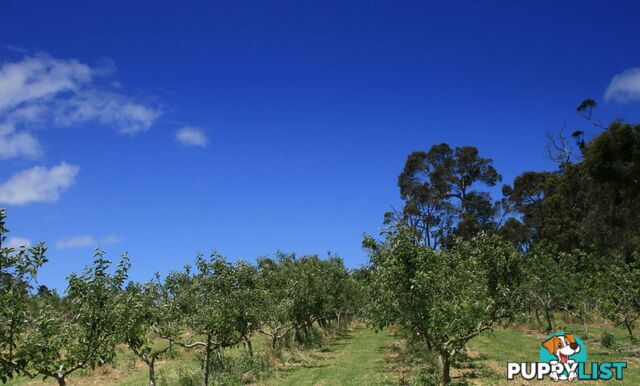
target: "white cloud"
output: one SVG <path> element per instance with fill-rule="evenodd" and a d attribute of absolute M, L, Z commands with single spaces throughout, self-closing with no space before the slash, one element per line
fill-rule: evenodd
<path fill-rule="evenodd" d="M 54 121 L 61 126 L 69 126 L 85 122 L 94 121 L 106 126 L 113 126 L 121 133 L 134 134 L 148 130 L 160 115 L 159 110 L 134 102 L 122 95 L 111 92 L 88 90 L 76 94 L 72 97 L 62 101 L 58 104 L 54 113 Z"/>
<path fill-rule="evenodd" d="M 75 178 L 79 170 L 78 166 L 68 164 L 63 162 L 56 166 L 49 168 L 39 166 L 19 172 L 0 185 L 0 204 L 22 205 L 34 202 L 56 202 L 59 198 L 60 193 L 68 188 L 75 182 Z"/>
<path fill-rule="evenodd" d="M 63 92 L 77 90 L 82 84 L 92 81 L 92 68 L 75 60 L 61 60 L 42 55 L 35 57 L 28 57 L 19 62 L 7 63 L 0 67 L 0 112 L 24 103 L 36 101 Z"/>
<path fill-rule="evenodd" d="M 25 125 L 34 123 L 39 121 L 44 113 L 44 107 L 38 104 L 32 104 L 27 106 L 18 108 L 6 114 L 0 114 L 0 119 L 4 118 L 4 120 L 0 120 L 0 160 L 21 156 L 32 158 L 40 156 L 42 152 L 40 142 L 32 135 L 26 131 L 16 131 L 17 125 Z"/>
<path fill-rule="evenodd" d="M 614 100 L 620 102 L 640 101 L 640 67 L 638 68 L 633 68 L 626 70 L 621 73 L 614 76 L 607 88 L 604 95 L 605 101 Z"/>
<path fill-rule="evenodd" d="M 10 237 L 12 238 L 8 238 L 7 242 L 2 246 L 4 247 L 17 249 L 24 245 L 27 247 L 31 247 L 32 243 L 30 239 L 19 237 Z"/>
<path fill-rule="evenodd" d="M 101 66 L 90 66 L 73 59 L 67 60 L 53 58 L 47 55 L 26 56 L 22 60 L 0 64 L 0 160 L 17 157 L 25 157 L 34 158 L 42 154 L 42 149 L 38 141 L 28 130 L 29 128 L 52 126 L 72 126 L 90 123 L 95 123 L 116 129 L 119 133 L 134 134 L 148 130 L 162 113 L 159 109 L 148 104 L 138 102 L 123 93 L 121 88 L 116 91 L 105 91 L 104 87 L 100 88 L 99 79 L 115 72 L 115 67 L 111 61 L 103 61 Z"/>
<path fill-rule="evenodd" d="M 101 242 L 102 245 L 106 245 L 110 244 L 119 243 L 121 240 L 122 239 L 118 236 L 114 234 L 112 234 L 103 238 Z"/>
<path fill-rule="evenodd" d="M 119 237 L 115 235 L 110 235 L 100 240 L 90 235 L 82 235 L 60 240 L 55 244 L 58 249 L 70 249 L 84 247 L 95 247 L 99 245 L 106 245 L 116 243 L 120 241 Z"/>
<path fill-rule="evenodd" d="M 60 240 L 55 244 L 58 249 L 68 249 L 82 247 L 93 247 L 98 244 L 97 240 L 93 236 L 87 235 L 83 235 L 81 236 L 77 236 L 66 239 Z"/>
<path fill-rule="evenodd" d="M 193 146 L 206 147 L 209 141 L 208 138 L 202 129 L 195 127 L 188 126 L 180 128 L 176 132 L 176 137 L 177 141 L 183 145 L 188 146 Z"/>
<path fill-rule="evenodd" d="M 41 155 L 42 151 L 39 141 L 29 133 L 25 132 L 12 132 L 5 135 L 0 135 L 0 160 L 19 156 L 23 156 L 31 158 L 35 158 Z"/>

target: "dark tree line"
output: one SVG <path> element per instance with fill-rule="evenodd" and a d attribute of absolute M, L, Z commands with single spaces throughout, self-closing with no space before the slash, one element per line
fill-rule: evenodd
<path fill-rule="evenodd" d="M 369 317 L 379 327 L 394 325 L 402 327 L 410 339 L 423 345 L 438 359 L 439 383 L 450 383 L 449 366 L 470 339 L 500 323 L 528 318 L 547 331 L 553 331 L 554 312 L 564 312 L 582 324 L 588 337 L 590 323 L 610 324 L 626 327 L 631 343 L 635 342 L 634 327 L 640 316 L 640 126 L 616 121 L 605 127 L 592 117 L 596 102 L 588 98 L 576 109 L 599 133 L 587 139 L 583 131 L 575 130 L 569 138 L 561 134 L 549 137 L 548 156 L 558 164 L 554 171 L 527 171 L 516 177 L 512 184 L 502 186 L 502 197 L 496 199 L 486 190 L 502 181 L 490 158 L 482 158 L 475 146 L 453 147 L 446 144 L 434 145 L 428 150 L 410 153 L 397 181 L 404 207 L 385 214 L 385 228 L 379 241 L 367 235 L 363 244 L 370 252 L 371 263 L 362 274 L 369 284 Z"/>
<path fill-rule="evenodd" d="M 619 254 L 628 259 L 640 246 L 640 137 L 640 125 L 615 121 L 606 127 L 592 120 L 595 101 L 588 99 L 578 107 L 578 111 L 600 132 L 588 141 L 583 131 L 574 131 L 570 139 L 560 135 L 550 137 L 549 156 L 559 164 L 555 171 L 527 171 L 516 177 L 513 182 L 502 186 L 503 197 L 498 199 L 492 197 L 487 190 L 503 180 L 489 158 L 481 157 L 476 147 L 468 146 L 451 148 L 447 143 L 434 145 L 427 151 L 417 151 L 410 154 L 398 179 L 398 185 L 404 204 L 400 210 L 393 210 L 385 215 L 385 224 L 401 222 L 414 230 L 416 242 L 436 249 L 447 248 L 452 238 L 458 236 L 467 239 L 481 233 L 498 234 L 523 250 L 542 243 L 552 244 L 562 251 L 579 250 L 604 256 Z"/>

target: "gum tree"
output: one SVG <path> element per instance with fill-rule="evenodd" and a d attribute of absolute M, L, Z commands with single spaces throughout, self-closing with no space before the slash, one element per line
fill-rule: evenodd
<path fill-rule="evenodd" d="M 385 215 L 387 222 L 399 221 L 415 230 L 412 234 L 420 244 L 436 248 L 447 246 L 449 238 L 454 234 L 469 239 L 479 231 L 495 231 L 498 225 L 497 220 L 499 208 L 493 201 L 488 193 L 476 190 L 481 184 L 490 187 L 501 181 L 501 177 L 493 166 L 491 159 L 480 157 L 478 149 L 472 146 L 468 146 L 451 148 L 447 143 L 441 143 L 431 147 L 428 152 L 416 151 L 408 156 L 403 169 L 398 178 L 398 185 L 404 206 L 401 212 L 392 212 Z"/>

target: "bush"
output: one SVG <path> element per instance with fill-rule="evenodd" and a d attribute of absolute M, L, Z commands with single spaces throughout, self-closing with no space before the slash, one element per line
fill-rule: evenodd
<path fill-rule="evenodd" d="M 411 379 L 410 385 L 436 386 L 440 384 L 439 375 L 435 368 L 427 370 L 421 372 L 416 376 Z"/>
<path fill-rule="evenodd" d="M 265 379 L 271 372 L 272 368 L 269 359 L 266 355 L 255 354 L 252 358 L 245 351 L 238 357 L 232 356 L 224 358 L 224 368 L 212 363 L 210 383 L 216 385 L 235 385 L 253 383 Z"/>
<path fill-rule="evenodd" d="M 615 345 L 615 340 L 614 335 L 609 332 L 605 330 L 602 333 L 600 338 L 600 342 L 604 347 L 609 348 L 613 348 Z"/>
<path fill-rule="evenodd" d="M 159 386 L 171 386 L 175 385 L 182 386 L 200 386 L 202 381 L 200 375 L 197 371 L 184 367 L 179 367 L 177 370 L 177 377 L 168 377 L 163 370 L 159 370 L 157 378 Z"/>

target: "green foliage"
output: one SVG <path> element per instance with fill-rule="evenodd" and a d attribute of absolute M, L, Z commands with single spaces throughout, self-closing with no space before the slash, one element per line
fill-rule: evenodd
<path fill-rule="evenodd" d="M 153 280 L 143 284 L 130 283 L 123 295 L 127 314 L 122 321 L 122 325 L 119 327 L 122 341 L 129 347 L 131 351 L 147 365 L 149 369 L 150 386 L 156 385 L 155 374 L 155 362 L 173 349 L 173 342 L 178 339 L 182 330 L 181 321 L 175 300 L 168 288 L 161 280 L 158 274 Z M 163 340 L 164 344 L 157 345 L 157 340 Z"/>
<path fill-rule="evenodd" d="M 537 243 L 544 242 L 555 245 L 562 251 L 569 252 L 577 249 L 599 255 L 605 264 L 607 256 L 621 254 L 628 260 L 634 252 L 640 250 L 640 218 L 638 210 L 640 203 L 640 126 L 616 121 L 588 142 L 578 140 L 583 159 L 573 162 L 562 162 L 556 171 L 546 172 L 527 171 L 514 179 L 513 187 L 505 186 L 503 192 L 514 210 L 521 215 L 522 223 L 529 232 L 518 231 L 517 243 Z M 589 119 L 596 102 L 586 100 L 581 109 L 589 109 Z M 576 132 L 581 139 L 581 132 Z"/>
<path fill-rule="evenodd" d="M 47 260 L 45 255 L 46 249 L 43 243 L 38 244 L 31 248 L 24 246 L 17 249 L 5 247 L 6 235 L 9 231 L 6 227 L 6 212 L 5 208 L 0 208 L 0 379 L 3 383 L 14 376 L 16 372 L 23 372 L 28 360 L 23 357 L 17 348 L 22 345 L 23 337 L 30 327 L 29 316 L 37 305 L 32 300 L 30 295 L 39 269 Z"/>
<path fill-rule="evenodd" d="M 594 254 L 589 254 L 576 250 L 570 253 L 558 252 L 557 263 L 563 267 L 563 273 L 567 276 L 561 276 L 568 279 L 558 283 L 556 299 L 557 307 L 580 321 L 583 326 L 585 334 L 583 338 L 589 338 L 590 331 L 588 326 L 596 312 L 596 301 L 600 295 L 595 273 L 599 270 L 597 264 L 598 259 Z"/>
<path fill-rule="evenodd" d="M 279 252 L 275 259 L 263 257 L 258 259 L 258 275 L 257 280 L 260 299 L 260 332 L 270 337 L 272 349 L 276 349 L 279 342 L 286 337 L 289 332 L 295 331 L 298 342 L 302 343 L 301 332 L 307 339 L 312 332 L 310 327 L 316 321 L 326 328 L 331 319 L 340 320 L 356 313 L 362 304 L 361 289 L 346 271 L 342 258 L 331 256 L 324 261 L 315 256 L 304 256 L 299 258 L 294 255 Z"/>
<path fill-rule="evenodd" d="M 632 262 L 628 264 L 621 262 L 614 264 L 605 271 L 598 274 L 598 287 L 600 294 L 598 298 L 598 308 L 602 315 L 617 325 L 623 325 L 627 329 L 631 341 L 635 343 L 634 324 L 640 317 L 640 257 L 636 254 Z"/>
<path fill-rule="evenodd" d="M 21 247 L 17 251 L 12 248 L 0 247 L 0 313 L 1 317 L 0 334 L 0 378 L 3 382 L 17 373 L 32 378 L 39 376 L 55 378 L 62 386 L 68 375 L 78 370 L 96 367 L 112 360 L 115 355 L 115 347 L 118 342 L 118 332 L 124 313 L 122 290 L 130 265 L 125 254 L 113 273 L 109 272 L 112 263 L 105 258 L 102 250 L 96 250 L 94 263 L 80 275 L 71 274 L 68 279 L 68 285 L 65 298 L 61 300 L 57 293 L 41 285 L 34 294 L 33 287 L 38 270 L 46 261 L 44 244 L 37 244 L 34 248 Z M 4 208 L 0 212 L 0 244 L 4 243 L 7 230 L 5 224 L 6 214 Z"/>
<path fill-rule="evenodd" d="M 633 343 L 634 327 L 640 317 L 640 126 L 614 122 L 588 142 L 580 129 L 572 134 L 583 158 L 574 157 L 570 149 L 562 148 L 557 171 L 525 172 L 503 189 L 504 200 L 496 201 L 480 186 L 493 187 L 502 179 L 488 158 L 481 158 L 476 147 L 451 148 L 448 144 L 433 145 L 428 152 L 411 153 L 397 181 L 404 204 L 402 211 L 384 215 L 387 226 L 382 243 L 367 236 L 362 244 L 370 250 L 371 264 L 349 272 L 340 257 L 330 255 L 327 259 L 278 252 L 274 258 L 260 257 L 255 265 L 231 261 L 214 251 L 208 259 L 198 255 L 194 266 L 142 284 L 130 283 L 125 287 L 129 265 L 126 255 L 115 269 L 98 249 L 92 266 L 79 275 L 71 274 L 64 297 L 35 282 L 38 270 L 46 261 L 44 243 L 33 247 L 5 248 L 5 210 L 0 208 L 0 382 L 15 376 L 54 377 L 62 385 L 69 374 L 113 362 L 116 344 L 125 343 L 149 368 L 150 385 L 155 385 L 154 362 L 164 355 L 175 355 L 174 346 L 200 349 L 201 375 L 182 374 L 170 384 L 238 383 L 257 380 L 269 372 L 266 357 L 254 354 L 251 340 L 257 331 L 269 337 L 268 355 L 282 358 L 305 347 L 320 347 L 326 337 L 340 332 L 345 320 L 364 315 L 379 329 L 390 325 L 401 326 L 413 346 L 427 349 L 441 383 L 449 382 L 449 368 L 470 340 L 506 320 L 519 320 L 529 313 L 546 320 L 545 329 L 553 329 L 553 312 L 561 310 L 583 324 L 587 337 L 589 322 L 601 317 L 626 328 Z M 586 99 L 576 110 L 590 121 L 596 102 Z M 248 351 L 240 358 L 225 358 L 225 349 L 242 344 Z M 426 373 L 417 382 L 434 383 L 436 374 Z M 604 346 L 614 345 L 612 335 L 601 336 Z"/>
<path fill-rule="evenodd" d="M 264 257 L 258 258 L 258 282 L 259 296 L 261 296 L 260 319 L 261 321 L 260 332 L 270 337 L 272 341 L 272 348 L 275 349 L 278 340 L 283 338 L 288 332 L 295 328 L 294 316 L 295 312 L 296 292 L 294 287 L 296 284 L 295 261 L 295 256 L 278 253 L 277 260 Z"/>
<path fill-rule="evenodd" d="M 200 374 L 189 369 L 184 367 L 179 367 L 177 370 L 177 377 L 168 377 L 161 373 L 160 373 L 158 385 L 162 386 L 198 386 L 202 384 L 202 380 L 200 378 Z"/>
<path fill-rule="evenodd" d="M 470 240 L 456 239 L 450 251 L 438 251 L 416 244 L 410 229 L 399 228 L 388 231 L 382 244 L 376 244 L 371 253 L 373 276 L 372 282 L 373 300 L 371 315 L 379 328 L 393 323 L 402 326 L 412 334 L 413 339 L 422 341 L 439 356 L 442 380 L 448 383 L 450 362 L 464 347 L 468 341 L 484 331 L 489 330 L 499 321 L 514 314 L 519 308 L 521 300 L 520 284 L 522 280 L 521 264 L 522 256 L 513 247 L 494 236 L 481 235 Z M 374 240 L 368 239 L 365 244 L 371 245 Z"/>
<path fill-rule="evenodd" d="M 469 239 L 480 231 L 493 231 L 498 227 L 497 218 L 499 207 L 486 192 L 481 192 L 474 189 L 477 184 L 493 186 L 502 179 L 492 165 L 492 160 L 479 157 L 477 148 L 469 146 L 452 148 L 443 142 L 430 148 L 429 152 L 418 151 L 410 154 L 398 179 L 401 196 L 405 203 L 402 213 L 393 213 L 386 215 L 386 223 L 398 221 L 411 228 L 417 241 L 425 245 L 435 248 L 447 246 L 454 234 Z"/>
<path fill-rule="evenodd" d="M 609 348 L 613 348 L 615 345 L 615 336 L 606 330 L 603 330 L 600 337 L 600 342 L 604 347 Z"/>
<path fill-rule="evenodd" d="M 189 267 L 184 272 L 172 273 L 167 279 L 169 287 L 175 295 L 175 301 L 181 316 L 181 321 L 187 326 L 194 336 L 204 336 L 203 340 L 188 341 L 184 339 L 178 339 L 176 343 L 187 348 L 200 348 L 202 352 L 202 377 L 204 386 L 209 383 L 210 372 L 212 361 L 212 353 L 216 354 L 216 365 L 220 367 L 224 366 L 222 349 L 236 344 L 252 329 L 252 317 L 247 307 L 254 303 L 245 303 L 253 289 L 253 277 L 252 272 L 245 264 L 241 263 L 234 265 L 230 263 L 220 254 L 213 252 L 208 260 L 199 255 L 196 260 L 196 271 L 192 273 Z"/>
<path fill-rule="evenodd" d="M 241 310 L 241 306 L 236 298 L 240 295 L 240 288 L 235 272 L 235 268 L 221 255 L 214 252 L 208 260 L 199 255 L 196 261 L 196 270 L 194 274 L 185 273 L 186 279 L 176 291 L 176 300 L 184 317 L 184 321 L 196 335 L 205 335 L 215 340 L 215 344 L 221 347 L 227 347 L 237 343 L 240 337 L 235 327 L 235 323 Z"/>
<path fill-rule="evenodd" d="M 37 302 L 36 308 L 28 316 L 28 326 L 15 353 L 17 360 L 22 362 L 20 372 L 32 377 L 41 376 L 54 378 L 62 385 L 69 374 L 81 369 L 91 369 L 109 362 L 115 358 L 115 348 L 119 340 L 118 334 L 125 312 L 122 292 L 130 266 L 128 258 L 125 254 L 113 273 L 109 272 L 112 263 L 104 257 L 104 252 L 97 248 L 93 265 L 87 268 L 81 275 L 71 274 L 68 279 L 68 285 L 63 307 L 57 307 L 42 296 L 34 298 Z"/>

